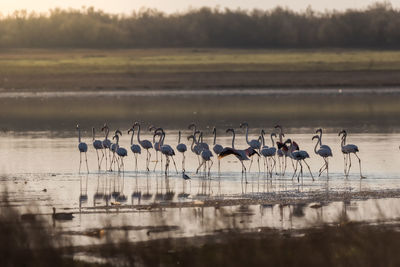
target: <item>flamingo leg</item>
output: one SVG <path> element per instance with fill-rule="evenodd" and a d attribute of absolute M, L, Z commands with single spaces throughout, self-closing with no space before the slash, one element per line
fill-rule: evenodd
<path fill-rule="evenodd" d="M 298 183 L 299 181 L 300 175 L 301 175 L 303 179 L 303 167 L 301 161 L 302 160 L 298 161 L 300 165 L 300 170 L 297 177 Z"/>
<path fill-rule="evenodd" d="M 203 161 L 198 167 L 196 170 L 196 174 L 197 174 L 199 170 L 203 165 L 205 161 L 203 159 Z"/>
<path fill-rule="evenodd" d="M 344 172 L 345 176 L 347 176 L 346 171 L 347 173 L 347 156 L 346 158 L 347 154 L 343 153 L 344 161 Z"/>
<path fill-rule="evenodd" d="M 100 160 L 98 152 L 98 149 L 95 149 L 96 151 L 98 163 L 98 170 L 100 170 Z"/>
<path fill-rule="evenodd" d="M 79 172 L 80 174 L 82 160 L 82 152 L 80 152 L 80 159 Z"/>
<path fill-rule="evenodd" d="M 244 172 L 245 180 L 246 185 L 248 183 L 247 179 L 246 168 L 243 162 L 244 161 L 240 161 L 242 165 L 242 180 L 243 178 L 243 174 Z"/>
<path fill-rule="evenodd" d="M 171 156 L 172 160 L 173 160 L 174 166 L 176 170 L 177 175 L 178 173 L 175 161 L 173 156 Z"/>
<path fill-rule="evenodd" d="M 87 158 L 87 154 L 85 151 L 85 158 L 87 170 L 87 173 L 89 173 L 88 163 Z"/>
<path fill-rule="evenodd" d="M 182 155 L 183 153 L 182 166 L 182 172 L 185 172 L 185 154 L 183 151 Z"/>
<path fill-rule="evenodd" d="M 292 178 L 292 181 L 296 175 L 297 171 L 298 163 L 298 161 L 296 161 L 296 165 Z"/>
<path fill-rule="evenodd" d="M 361 160 L 355 152 L 354 155 L 358 158 L 359 162 L 360 174 L 360 179 L 365 179 L 366 177 L 362 175 L 361 168 Z"/>
<path fill-rule="evenodd" d="M 250 172 L 253 161 L 253 157 L 251 157 L 250 166 L 249 164 L 248 172 Z"/>
<path fill-rule="evenodd" d="M 311 169 L 308 163 L 304 160 L 303 161 L 306 165 L 307 166 L 313 181 L 315 181 L 315 180 L 312 173 Z"/>
<path fill-rule="evenodd" d="M 275 157 L 270 158 L 273 160 L 273 164 L 270 172 L 270 177 L 272 178 L 273 173 L 273 169 L 276 168 L 276 162 Z"/>
<path fill-rule="evenodd" d="M 351 168 L 351 156 L 352 155 L 348 154 L 349 164 L 347 174 L 346 176 L 348 176 Z"/>
<path fill-rule="evenodd" d="M 284 176 L 286 171 L 287 163 L 287 156 L 284 156 L 284 161 L 283 172 L 282 176 Z"/>
<path fill-rule="evenodd" d="M 154 172 L 157 166 L 158 162 L 158 152 L 156 149 L 156 160 L 153 171 Z"/>
<path fill-rule="evenodd" d="M 211 163 L 208 169 L 208 174 L 210 177 L 210 171 L 213 164 L 213 161 L 211 160 L 210 159 Z"/>
<path fill-rule="evenodd" d="M 106 164 L 105 169 L 107 172 L 107 148 L 104 148 L 105 152 L 104 150 L 105 158 L 105 162 Z"/>

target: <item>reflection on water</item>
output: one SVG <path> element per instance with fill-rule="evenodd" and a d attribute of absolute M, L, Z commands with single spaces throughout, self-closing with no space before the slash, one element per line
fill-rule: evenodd
<path fill-rule="evenodd" d="M 176 226 L 175 230 L 148 235 L 146 230 L 132 230 L 129 235 L 132 240 L 139 240 L 171 236 L 188 236 L 211 233 L 225 228 L 236 227 L 245 230 L 259 227 L 290 228 L 307 227 L 321 221 L 332 222 L 344 214 L 352 220 L 378 220 L 380 215 L 385 219 L 397 219 L 400 215 L 398 199 L 357 201 L 349 199 L 344 202 L 331 202 L 338 193 L 349 192 L 379 191 L 400 189 L 398 167 L 400 163 L 399 150 L 400 134 L 349 134 L 347 143 L 353 143 L 358 145 L 366 179 L 360 180 L 356 164 L 347 180 L 343 174 L 343 157 L 340 151 L 340 140 L 337 134 L 324 134 L 324 143 L 331 147 L 334 156 L 330 161 L 330 177 L 328 181 L 324 175 L 313 182 L 309 174 L 305 173 L 303 184 L 291 179 L 293 171 L 289 162 L 287 174 L 283 177 L 275 175 L 271 178 L 264 172 L 258 172 L 255 167 L 247 176 L 248 184 L 244 183 L 240 163 L 233 156 L 221 160 L 221 173 L 218 173 L 218 163 L 212 166 L 210 180 L 203 173 L 195 174 L 198 163 L 197 157 L 189 150 L 186 154 L 186 173 L 192 178 L 188 180 L 182 179 L 182 174 L 171 171 L 167 177 L 158 166 L 156 171 L 145 172 L 145 152 L 138 156 L 138 171 L 135 171 L 135 159 L 129 150 L 125 163 L 125 172 L 104 172 L 105 164 L 100 172 L 96 170 L 97 158 L 95 151 L 90 144 L 88 154 L 90 174 L 78 174 L 79 156 L 76 137 L 50 138 L 51 132 L 26 135 L 0 135 L 1 182 L 7 188 L 11 203 L 24 211 L 31 204 L 36 204 L 42 213 L 50 213 L 52 206 L 71 209 L 78 214 L 74 220 L 63 224 L 70 232 L 100 227 L 107 223 L 113 227 L 128 225 L 143 226 L 169 225 Z M 309 134 L 286 134 L 298 143 L 301 149 L 308 151 L 311 157 L 308 161 L 315 175 L 323 162 L 321 158 L 313 153 L 314 144 L 311 140 L 313 132 Z M 165 142 L 175 147 L 177 143 L 177 131 L 168 131 Z M 218 143 L 224 146 L 229 146 L 232 139 L 219 132 Z M 242 148 L 246 147 L 243 133 L 237 132 L 237 147 Z M 267 204 L 241 204 L 235 201 L 240 200 L 260 200 Z M 120 141 L 120 145 L 128 148 L 130 144 L 130 137 L 124 134 Z M 310 204 L 298 203 L 303 200 L 313 198 L 317 193 L 319 197 L 318 203 Z M 213 139 L 211 133 L 206 133 L 204 141 L 211 144 Z M 82 237 L 76 237 L 78 243 L 92 242 Z M 182 154 L 177 154 L 176 159 L 179 171 Z M 83 140 L 89 143 L 91 139 L 84 135 Z M 143 139 L 151 139 L 151 136 L 143 135 Z M 150 170 L 156 164 L 152 160 Z M 186 137 L 190 132 L 183 132 Z M 155 159 L 154 150 L 151 158 Z"/>

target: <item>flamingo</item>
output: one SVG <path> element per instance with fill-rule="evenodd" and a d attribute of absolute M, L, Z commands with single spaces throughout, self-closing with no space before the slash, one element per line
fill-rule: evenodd
<path fill-rule="evenodd" d="M 133 144 L 134 130 L 134 128 L 133 127 L 128 130 L 128 134 L 130 134 L 130 132 L 132 132 L 131 141 L 131 151 L 133 152 L 135 159 L 135 169 L 137 172 L 137 158 L 140 153 L 141 155 L 141 147 L 139 145 L 135 144 Z"/>
<path fill-rule="evenodd" d="M 317 139 L 319 139 L 318 140 L 314 148 L 314 153 L 322 157 L 324 161 L 324 165 L 319 169 L 319 176 L 321 175 L 324 170 L 326 170 L 327 174 L 327 178 L 329 178 L 328 158 L 333 156 L 330 147 L 326 145 L 322 145 L 322 141 L 321 143 L 322 137 L 322 129 L 318 129 L 316 132 L 316 133 L 320 133 L 319 137 L 318 135 L 313 136 L 312 140 Z M 317 149 L 318 143 L 320 146 L 318 150 Z"/>
<path fill-rule="evenodd" d="M 292 179 L 294 178 L 297 172 L 298 163 L 299 163 L 301 168 L 297 178 L 299 183 L 299 178 L 301 174 L 302 179 L 303 181 L 303 170 L 302 161 L 306 164 L 308 168 L 313 181 L 314 181 L 314 178 L 311 171 L 310 167 L 304 159 L 309 158 L 309 154 L 305 151 L 304 150 L 300 150 L 299 147 L 296 142 L 292 142 L 290 138 L 284 142 L 285 146 L 281 147 L 284 152 L 287 151 L 289 152 L 289 156 L 293 159 L 296 160 L 296 165 Z M 290 143 L 290 147 L 288 148 L 285 143 Z"/>
<path fill-rule="evenodd" d="M 254 139 L 249 141 L 248 136 L 249 126 L 247 122 L 244 122 L 240 124 L 240 128 L 246 127 L 246 142 L 249 146 L 255 150 L 256 150 L 260 151 L 261 145 L 260 141 Z M 259 156 L 258 159 L 257 158 L 259 173 L 260 171 Z M 253 159 L 252 157 L 251 160 L 249 168 L 249 172 L 252 165 Z"/>
<path fill-rule="evenodd" d="M 110 154 L 111 142 L 108 138 L 109 132 L 109 128 L 106 123 L 105 123 L 101 130 L 101 131 L 105 131 L 105 138 L 102 143 L 105 150 L 106 169 L 107 171 L 107 149 L 108 151 L 108 158 L 110 158 Z"/>
<path fill-rule="evenodd" d="M 271 133 L 270 136 L 272 144 L 272 147 L 265 146 L 264 143 L 264 135 L 265 133 L 263 129 L 261 132 L 261 134 L 263 145 L 263 150 L 262 148 L 261 153 L 265 158 L 265 159 L 267 162 L 267 171 L 268 171 L 271 178 L 272 178 L 272 174 L 273 170 L 276 165 L 275 154 L 276 156 L 277 150 L 274 146 L 274 142 L 273 137 L 277 137 L 275 133 Z M 269 166 L 268 159 L 271 158 L 273 162 L 273 166 L 271 163 L 271 170 L 269 171 Z"/>
<path fill-rule="evenodd" d="M 119 172 L 121 167 L 122 168 L 124 173 L 124 166 L 123 159 L 126 155 L 127 157 L 127 150 L 124 148 L 119 146 L 119 136 L 117 132 L 116 131 L 115 137 L 114 135 L 113 139 L 116 139 L 116 145 L 117 147 L 116 152 L 120 159 L 121 159 L 121 163 L 120 165 L 118 161 L 118 170 Z M 122 133 L 118 130 L 118 131 L 121 135 L 122 137 Z"/>
<path fill-rule="evenodd" d="M 112 171 L 112 166 L 113 162 L 115 167 L 115 160 L 117 160 L 118 164 L 118 168 L 119 166 L 118 158 L 115 157 L 115 153 L 116 153 L 119 146 L 119 144 L 117 143 L 112 143 L 110 147 L 110 149 L 112 152 L 113 157 L 112 158 L 110 162 L 110 171 Z M 122 132 L 120 130 L 116 130 L 114 135 L 116 135 L 120 134 L 122 137 Z M 114 136 L 113 139 L 115 139 Z"/>
<path fill-rule="evenodd" d="M 92 136 L 93 146 L 96 151 L 98 162 L 98 170 L 102 169 L 101 168 L 101 163 L 104 157 L 103 146 L 103 144 L 101 140 L 96 140 L 95 137 L 95 129 L 96 128 L 92 127 Z M 99 149 L 102 153 L 102 155 L 101 160 L 100 160 L 98 152 Z"/>
<path fill-rule="evenodd" d="M 181 142 L 181 131 L 179 131 L 178 134 L 178 144 L 176 148 L 181 154 L 182 152 L 182 158 L 183 156 L 182 163 L 182 171 L 184 174 L 185 170 L 185 153 L 187 150 L 187 146 L 184 144 L 179 142 Z"/>
<path fill-rule="evenodd" d="M 154 131 L 153 138 L 153 146 L 156 152 L 156 160 L 153 171 L 155 171 L 155 170 L 157 166 L 159 161 L 158 158 L 158 152 L 160 151 L 160 147 L 158 143 L 155 139 L 155 136 L 157 136 L 156 132 L 161 128 L 159 128 L 157 129 L 154 125 L 150 126 L 148 130 L 151 132 Z M 161 172 L 162 170 L 162 166 L 163 162 L 162 161 L 162 156 L 161 159 Z"/>
<path fill-rule="evenodd" d="M 286 156 L 282 150 L 279 147 L 277 152 L 279 165 L 281 175 L 284 176 L 286 169 L 286 160 L 287 154 Z M 278 147 L 283 145 L 283 141 L 282 137 L 284 137 L 283 129 L 281 125 L 277 125 L 273 128 L 281 130 L 279 132 L 279 142 L 277 142 Z M 284 159 L 282 158 L 285 157 Z"/>
<path fill-rule="evenodd" d="M 206 170 L 207 162 L 210 162 L 211 160 L 211 163 L 208 168 L 208 174 L 210 177 L 210 170 L 213 164 L 213 161 L 211 159 L 213 156 L 211 151 L 207 149 L 205 149 L 201 152 L 201 156 L 203 160 L 203 161 L 199 167 L 197 168 L 196 172 L 197 174 L 202 165 L 204 165 L 204 173 L 206 173 Z"/>
<path fill-rule="evenodd" d="M 226 156 L 230 155 L 234 155 L 238 158 L 241 163 L 242 167 L 242 173 L 246 173 L 246 168 L 243 162 L 243 161 L 248 160 L 250 160 L 249 157 L 255 154 L 258 154 L 257 151 L 250 147 L 244 150 L 239 150 L 235 149 L 234 145 L 235 137 L 235 133 L 234 129 L 231 128 L 226 130 L 227 133 L 232 131 L 232 146 L 231 148 L 227 147 L 226 146 L 217 158 L 221 159 Z M 246 180 L 246 184 L 247 183 L 247 177 L 245 176 Z"/>
<path fill-rule="evenodd" d="M 218 144 L 216 144 L 216 127 L 214 127 L 213 130 L 214 137 L 213 144 L 213 150 L 216 155 L 219 156 L 220 154 L 223 150 L 223 149 L 222 145 Z M 220 174 L 220 160 L 218 157 L 218 171 Z"/>
<path fill-rule="evenodd" d="M 152 143 L 148 140 L 140 140 L 140 126 L 139 122 L 135 122 L 133 126 L 133 128 L 136 126 L 138 126 L 138 131 L 137 138 L 138 142 L 144 150 L 145 148 L 147 152 L 146 161 L 146 170 L 149 171 L 149 164 L 151 156 L 149 149 L 153 148 Z"/>
<path fill-rule="evenodd" d="M 79 174 L 80 172 L 82 160 L 82 153 L 85 153 L 85 158 L 87 169 L 88 174 L 89 172 L 87 158 L 87 153 L 88 147 L 86 143 L 85 142 L 81 142 L 81 134 L 79 124 L 76 127 L 76 128 L 78 131 L 78 139 L 79 143 L 78 148 L 80 152 L 80 157 Z"/>
<path fill-rule="evenodd" d="M 172 147 L 166 144 L 164 144 L 165 136 L 165 132 L 161 129 L 162 130 L 159 143 L 161 153 L 165 155 L 166 159 L 165 174 L 166 176 L 169 169 L 169 164 L 170 160 L 169 158 L 171 157 L 173 161 L 176 171 L 176 173 L 178 173 L 175 161 L 174 160 L 173 156 L 175 156 L 175 152 L 172 148 Z"/>
<path fill-rule="evenodd" d="M 353 153 L 357 158 L 359 162 L 360 174 L 360 179 L 362 179 L 366 178 L 366 177 L 362 175 L 361 166 L 361 160 L 357 154 L 358 151 L 359 153 L 359 150 L 357 146 L 353 144 L 347 144 L 346 146 L 346 141 L 347 133 L 345 130 L 341 130 L 343 131 L 339 132 L 338 136 L 341 136 L 342 134 L 341 141 L 341 149 L 344 156 L 345 173 L 346 177 L 348 176 L 350 171 L 351 165 L 351 153 Z M 349 164 L 347 172 L 346 173 L 347 163 L 347 159 L 349 160 Z"/>

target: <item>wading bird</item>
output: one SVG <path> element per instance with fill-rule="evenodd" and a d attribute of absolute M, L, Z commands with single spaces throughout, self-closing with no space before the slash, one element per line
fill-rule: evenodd
<path fill-rule="evenodd" d="M 265 134 L 264 130 L 262 130 L 261 133 L 261 135 L 263 146 L 261 153 L 265 158 L 265 159 L 267 166 L 267 171 L 272 179 L 272 176 L 273 170 L 276 165 L 276 162 L 275 157 L 277 149 L 274 146 L 274 142 L 273 137 L 276 137 L 276 134 L 271 132 L 270 139 L 271 137 L 272 147 L 265 146 L 264 134 Z M 269 159 L 271 159 L 273 163 L 269 164 Z M 271 169 L 269 169 L 269 165 L 271 165 Z"/>
<path fill-rule="evenodd" d="M 174 151 L 170 145 L 164 144 L 165 136 L 165 132 L 161 129 L 162 131 L 160 136 L 159 147 L 160 145 L 160 150 L 163 155 L 165 155 L 166 159 L 165 173 L 167 176 L 169 169 L 170 158 L 172 158 L 176 171 L 176 173 L 178 173 L 175 161 L 174 160 L 173 156 L 175 156 L 175 152 Z"/>
<path fill-rule="evenodd" d="M 276 142 L 278 147 L 277 153 L 278 157 L 278 161 L 281 175 L 284 176 L 286 170 L 287 156 L 279 147 L 279 146 L 283 145 L 283 137 L 285 136 L 283 132 L 283 129 L 281 125 L 277 125 L 273 128 L 278 129 L 279 129 L 279 134 L 278 132 L 279 137 L 279 141 Z"/>
<path fill-rule="evenodd" d="M 319 139 L 318 140 L 314 148 L 314 153 L 322 157 L 324 161 L 324 165 L 319 169 L 319 175 L 317 176 L 320 176 L 325 169 L 327 173 L 327 178 L 329 178 L 329 171 L 328 158 L 331 157 L 332 157 L 332 152 L 329 146 L 325 145 L 322 145 L 321 138 L 322 140 L 322 129 L 318 129 L 316 132 L 316 133 L 320 133 L 319 137 L 318 135 L 313 136 L 312 140 L 317 139 Z M 318 143 L 319 144 L 319 148 L 317 151 Z"/>
<path fill-rule="evenodd" d="M 105 138 L 102 143 L 105 150 L 106 169 L 107 171 L 107 158 L 111 160 L 110 154 L 111 142 L 108 138 L 109 132 L 109 128 L 106 123 L 105 123 L 101 130 L 101 131 L 105 131 Z M 107 155 L 108 153 L 108 157 Z"/>
<path fill-rule="evenodd" d="M 149 149 L 153 148 L 152 143 L 148 140 L 140 140 L 140 132 L 141 128 L 139 122 L 135 122 L 132 128 L 135 128 L 135 126 L 138 126 L 138 130 L 137 137 L 138 142 L 141 146 L 141 147 L 147 151 L 146 160 L 146 170 L 149 171 L 149 164 L 151 156 Z"/>
<path fill-rule="evenodd" d="M 260 141 L 254 139 L 249 141 L 248 137 L 249 127 L 248 123 L 246 122 L 244 122 L 240 124 L 240 128 L 246 127 L 246 143 L 252 148 L 257 151 L 257 150 L 260 151 L 261 145 Z M 258 156 L 257 160 L 259 172 L 260 172 L 260 169 L 259 158 Z M 251 160 L 249 168 L 249 173 L 252 165 L 253 159 L 254 158 L 251 158 Z"/>
<path fill-rule="evenodd" d="M 117 157 L 115 155 L 119 146 L 117 143 L 112 143 L 110 147 L 110 149 L 112 153 L 112 158 L 110 162 L 110 171 L 112 171 L 112 166 L 114 162 L 114 166 L 115 166 L 115 162 L 117 162 L 118 163 L 118 167 L 119 169 L 119 161 Z M 122 137 L 122 132 L 120 130 L 116 130 L 114 135 L 116 135 L 120 134 Z"/>
<path fill-rule="evenodd" d="M 211 151 L 207 149 L 203 149 L 203 151 L 201 153 L 201 157 L 203 160 L 203 161 L 199 167 L 197 168 L 196 172 L 197 174 L 202 165 L 204 165 L 204 174 L 206 174 L 206 167 L 208 162 L 211 162 L 211 164 L 209 164 L 208 171 L 208 176 L 210 176 L 210 170 L 213 164 L 213 161 L 211 159 L 213 156 Z"/>
<path fill-rule="evenodd" d="M 93 147 L 95 148 L 97 156 L 98 162 L 98 170 L 102 169 L 101 168 L 101 164 L 104 157 L 103 146 L 103 144 L 101 140 L 96 140 L 95 137 L 95 129 L 96 128 L 92 127 L 92 135 Z M 100 160 L 99 155 L 98 150 L 100 150 L 102 154 L 102 156 Z"/>
<path fill-rule="evenodd" d="M 141 155 L 141 148 L 138 144 L 134 144 L 133 141 L 134 133 L 134 129 L 133 127 L 128 130 L 128 134 L 130 134 L 130 132 L 132 132 L 131 139 L 131 151 L 133 152 L 135 159 L 135 169 L 137 172 L 137 158 L 140 153 Z"/>
<path fill-rule="evenodd" d="M 308 168 L 313 181 L 314 181 L 314 178 L 311 171 L 310 167 L 306 161 L 304 159 L 309 158 L 309 154 L 305 151 L 304 150 L 300 150 L 299 147 L 296 142 L 292 142 L 290 138 L 283 143 L 285 144 L 289 143 L 290 144 L 289 148 L 286 146 L 281 147 L 283 150 L 283 152 L 288 151 L 289 155 L 292 159 L 296 160 L 296 165 L 292 179 L 294 178 L 297 172 L 297 168 L 299 163 L 300 165 L 300 171 L 297 177 L 298 182 L 299 182 L 300 174 L 301 176 L 303 181 L 303 169 L 302 162 L 304 162 Z"/>
<path fill-rule="evenodd" d="M 216 144 L 216 127 L 214 127 L 213 130 L 214 137 L 213 144 L 213 150 L 216 155 L 219 156 L 220 154 L 223 150 L 223 149 L 222 145 L 218 144 Z M 218 157 L 218 171 L 220 174 L 220 160 Z"/>
<path fill-rule="evenodd" d="M 121 161 L 121 163 L 118 162 L 118 170 L 119 172 L 122 167 L 123 173 L 124 171 L 124 166 L 123 159 L 126 155 L 127 157 L 127 150 L 124 148 L 119 146 L 119 134 L 118 136 L 117 132 L 113 138 L 114 139 L 116 139 L 116 144 L 117 146 L 116 153 L 119 157 Z M 118 130 L 118 131 L 121 135 L 122 137 L 122 133 Z"/>
<path fill-rule="evenodd" d="M 78 148 L 80 152 L 80 159 L 79 172 L 80 174 L 82 159 L 82 153 L 85 153 L 85 158 L 87 170 L 88 174 L 89 172 L 87 158 L 87 153 L 88 147 L 86 143 L 85 142 L 81 142 L 81 134 L 79 125 L 77 125 L 76 128 L 78 131 L 78 141 L 79 143 Z"/>
<path fill-rule="evenodd" d="M 226 156 L 230 155 L 234 155 L 238 158 L 241 163 L 242 167 L 242 173 L 246 173 L 246 168 L 243 162 L 243 161 L 248 160 L 249 160 L 249 156 L 251 156 L 255 154 L 258 154 L 257 151 L 250 147 L 244 150 L 239 150 L 235 149 L 234 145 L 235 139 L 235 133 L 234 129 L 231 128 L 226 130 L 227 133 L 230 132 L 232 133 L 232 146 L 231 148 L 227 147 L 226 146 L 217 158 L 221 159 Z M 245 176 L 246 180 L 246 184 L 247 183 L 247 177 Z"/>
<path fill-rule="evenodd" d="M 156 153 L 156 157 L 155 164 L 153 170 L 154 172 L 157 166 L 159 161 L 158 156 L 158 152 L 160 152 L 160 147 L 158 142 L 156 142 L 155 138 L 158 134 L 156 133 L 158 132 L 160 128 L 157 129 L 154 125 L 150 126 L 148 130 L 151 132 L 154 131 L 153 136 L 153 148 L 155 149 Z M 162 170 L 162 164 L 163 166 L 162 157 L 161 155 L 161 162 L 160 167 L 161 165 L 161 172 Z"/>
<path fill-rule="evenodd" d="M 353 153 L 357 158 L 359 162 L 360 174 L 360 178 L 362 179 L 366 178 L 366 177 L 362 175 L 361 168 L 361 160 L 356 153 L 360 151 L 359 150 L 357 146 L 353 144 L 347 144 L 346 146 L 346 141 L 347 133 L 345 130 L 341 130 L 343 131 L 339 132 L 338 136 L 342 135 L 341 140 L 341 150 L 344 156 L 344 170 L 346 177 L 348 176 L 350 171 L 351 165 L 351 153 Z M 347 170 L 347 161 L 349 161 L 349 165 Z"/>
<path fill-rule="evenodd" d="M 181 131 L 179 131 L 178 134 L 178 144 L 176 148 L 181 154 L 182 152 L 182 171 L 184 174 L 185 170 L 185 153 L 187 150 L 187 146 L 184 144 L 179 142 L 181 142 Z"/>

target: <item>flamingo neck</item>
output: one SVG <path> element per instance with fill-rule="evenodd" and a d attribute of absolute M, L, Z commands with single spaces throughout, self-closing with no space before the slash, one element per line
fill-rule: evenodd
<path fill-rule="evenodd" d="M 283 131 L 282 127 L 279 127 L 280 131 L 279 135 L 279 139 L 282 144 L 283 141 L 282 137 L 283 135 Z"/>
<path fill-rule="evenodd" d="M 131 142 L 131 146 L 133 143 L 134 131 L 132 130 Z"/>
<path fill-rule="evenodd" d="M 94 142 L 95 138 L 95 128 L 92 128 L 92 139 Z"/>
<path fill-rule="evenodd" d="M 322 132 L 321 130 L 319 138 L 319 143 L 321 147 L 322 145 Z"/>
<path fill-rule="evenodd" d="M 260 136 L 262 141 L 262 145 L 264 148 L 265 144 L 264 132 L 261 132 L 261 136 Z"/>
<path fill-rule="evenodd" d="M 118 147 L 119 143 L 119 136 L 117 135 L 115 136 L 116 140 L 116 144 Z"/>
<path fill-rule="evenodd" d="M 315 154 L 317 154 L 317 147 L 320 142 L 320 137 L 319 137 L 315 145 L 314 150 Z"/>
<path fill-rule="evenodd" d="M 216 145 L 216 130 L 214 130 L 214 136 L 213 145 Z"/>
<path fill-rule="evenodd" d="M 138 128 L 137 139 L 139 143 L 141 143 L 140 138 L 140 132 L 141 128 L 139 123 L 138 126 Z"/>
<path fill-rule="evenodd" d="M 194 148 L 195 138 L 191 136 L 192 142 L 191 147 L 191 151 L 194 152 Z"/>
<path fill-rule="evenodd" d="M 106 131 L 105 139 L 108 139 L 109 132 L 109 128 L 107 126 Z"/>
<path fill-rule="evenodd" d="M 181 131 L 179 131 L 178 136 L 178 145 L 180 143 L 181 139 Z"/>
<path fill-rule="evenodd" d="M 247 144 L 250 144 L 248 138 L 248 129 L 249 131 L 248 126 L 246 126 L 246 140 Z"/>
<path fill-rule="evenodd" d="M 272 147 L 274 147 L 274 143 L 273 136 L 271 133 L 270 138 L 272 143 Z"/>
<path fill-rule="evenodd" d="M 233 132 L 232 141 L 232 148 L 234 149 L 235 136 L 235 132 L 233 130 L 232 134 Z"/>
<path fill-rule="evenodd" d="M 80 144 L 81 142 L 81 135 L 80 128 L 78 128 L 78 140 Z"/>
<path fill-rule="evenodd" d="M 159 145 L 160 147 L 164 145 L 165 133 L 162 133 L 160 138 Z"/>

